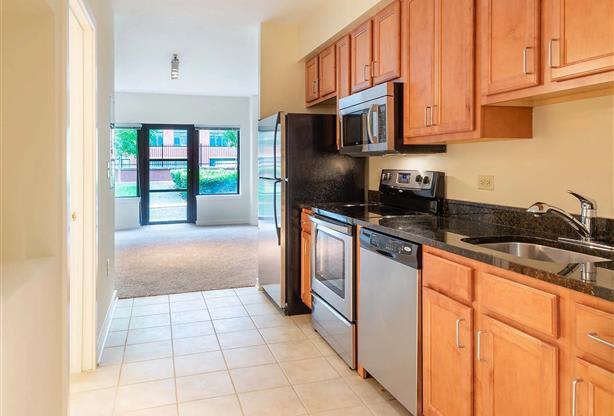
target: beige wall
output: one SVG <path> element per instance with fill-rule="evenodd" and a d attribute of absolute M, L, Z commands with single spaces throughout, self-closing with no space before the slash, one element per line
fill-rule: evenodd
<path fill-rule="evenodd" d="M 0 166 L 1 202 L 0 297 L 1 303 L 0 414 L 14 416 L 58 416 L 66 414 L 68 363 L 68 284 L 65 272 L 66 210 L 65 180 L 66 174 L 65 147 L 66 143 L 66 70 L 67 0 L 3 0 L 1 7 L 1 43 L 2 64 L 1 95 L 2 109 Z M 99 311 L 105 310 L 113 287 L 111 278 L 104 280 L 107 257 L 113 257 L 113 218 L 112 197 L 104 182 L 108 157 L 108 98 L 113 86 L 111 3 L 103 0 L 86 0 L 98 25 L 99 45 L 99 116 L 98 120 L 99 150 L 99 260 Z"/>
<path fill-rule="evenodd" d="M 377 189 L 380 171 L 384 168 L 420 169 L 441 170 L 447 173 L 447 198 L 521 207 L 525 207 L 536 201 L 543 201 L 557 205 L 566 210 L 578 213 L 579 203 L 565 192 L 570 189 L 592 198 L 597 202 L 599 216 L 614 218 L 614 97 L 608 96 L 538 107 L 534 108 L 534 139 L 522 140 L 450 145 L 446 154 L 432 155 L 375 157 L 369 159 L 369 189 Z M 495 191 L 477 190 L 477 182 L 479 174 L 495 175 Z"/>
<path fill-rule="evenodd" d="M 336 0 L 332 1 L 328 0 L 323 2 L 299 23 L 298 34 L 298 46 L 297 55 L 302 59 L 322 44 L 335 37 L 359 21 L 362 15 L 369 13 L 375 8 L 380 7 L 390 2 L 390 0 Z"/>

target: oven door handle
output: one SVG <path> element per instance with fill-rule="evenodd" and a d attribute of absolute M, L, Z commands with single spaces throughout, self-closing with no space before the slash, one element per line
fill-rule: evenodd
<path fill-rule="evenodd" d="M 344 224 L 333 222 L 329 220 L 325 220 L 314 216 L 309 216 L 310 221 L 316 225 L 322 228 L 327 228 L 351 236 L 353 233 L 353 226 Z"/>

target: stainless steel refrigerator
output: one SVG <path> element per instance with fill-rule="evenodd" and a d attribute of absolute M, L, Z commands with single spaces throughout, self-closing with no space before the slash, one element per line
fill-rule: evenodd
<path fill-rule="evenodd" d="M 300 299 L 300 211 L 303 206 L 324 202 L 356 202 L 365 200 L 365 183 L 366 179 L 365 158 L 355 158 L 339 154 L 336 148 L 336 116 L 319 114 L 298 114 L 281 112 L 259 121 L 258 138 L 258 219 L 258 283 L 281 310 L 290 315 L 309 312 Z"/>

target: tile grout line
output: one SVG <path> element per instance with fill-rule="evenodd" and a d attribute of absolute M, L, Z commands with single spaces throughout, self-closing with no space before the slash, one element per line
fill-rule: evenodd
<path fill-rule="evenodd" d="M 175 407 L 177 416 L 180 414 L 179 409 L 179 405 L 177 385 L 177 377 L 175 365 L 175 357 L 173 325 L 173 321 L 171 308 L 170 295 L 169 298 L 169 302 L 168 306 L 169 310 L 170 335 L 171 339 L 170 338 L 171 348 L 171 359 L 173 371 L 173 378 L 175 397 Z"/>
<path fill-rule="evenodd" d="M 124 366 L 125 354 L 127 346 L 127 342 L 130 329 L 130 325 L 132 321 L 132 309 L 134 306 L 134 299 L 132 299 L 130 311 L 130 316 L 128 320 L 128 327 L 126 331 L 126 337 L 124 341 L 122 353 L 122 357 L 120 365 L 119 373 L 115 390 L 114 399 L 113 404 L 112 415 L 115 415 L 117 408 L 117 402 L 120 385 L 123 367 Z M 104 349 L 103 352 L 104 355 Z"/>

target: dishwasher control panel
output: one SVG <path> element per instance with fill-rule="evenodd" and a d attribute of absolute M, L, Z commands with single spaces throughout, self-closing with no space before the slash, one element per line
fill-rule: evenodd
<path fill-rule="evenodd" d="M 417 244 L 393 237 L 367 229 L 362 228 L 360 234 L 360 243 L 361 247 L 391 258 L 415 268 L 419 268 L 421 256 L 421 246 Z"/>

